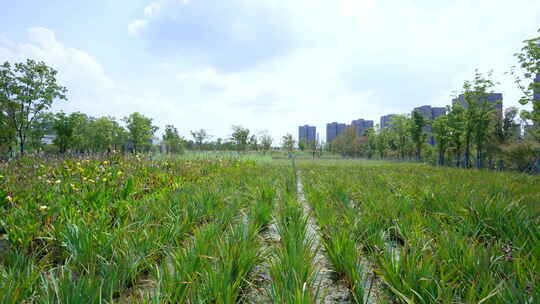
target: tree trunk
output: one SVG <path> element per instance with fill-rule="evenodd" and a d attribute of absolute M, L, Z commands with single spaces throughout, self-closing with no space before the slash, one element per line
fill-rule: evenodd
<path fill-rule="evenodd" d="M 464 166 L 465 168 L 469 168 L 470 166 L 470 144 L 468 143 L 467 142 L 466 146 L 464 158 Z"/>
<path fill-rule="evenodd" d="M 482 169 L 483 167 L 482 146 L 478 146 L 477 149 L 477 153 L 476 160 L 477 164 L 476 164 L 477 169 Z"/>

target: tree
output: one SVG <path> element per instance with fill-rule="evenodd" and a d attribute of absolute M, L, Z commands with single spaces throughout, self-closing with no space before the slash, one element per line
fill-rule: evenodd
<path fill-rule="evenodd" d="M 9 125 L 8 118 L 4 113 L 4 111 L 0 110 L 0 130 L 2 130 L 2 132 L 0 132 L 0 153 L 4 154 L 2 153 L 12 152 L 12 146 L 15 141 L 16 135 L 15 131 Z M 1 107 L 3 105 L 1 104 L 0 104 Z"/>
<path fill-rule="evenodd" d="M 535 38 L 530 39 L 523 41 L 524 45 L 519 53 L 514 54 L 518 60 L 522 75 L 518 75 L 513 67 L 512 72 L 515 77 L 518 86 L 523 93 L 520 103 L 523 105 L 532 104 L 532 111 L 528 111 L 524 110 L 524 116 L 528 119 L 532 120 L 536 128 L 536 138 L 540 141 L 540 81 L 535 81 L 534 78 L 540 79 L 540 36 Z M 529 83 L 522 83 L 525 81 Z M 540 34 L 540 29 L 538 31 Z"/>
<path fill-rule="evenodd" d="M 163 136 L 163 140 L 166 146 L 167 152 L 169 153 L 173 153 L 175 154 L 184 152 L 183 151 L 182 144 L 182 140 L 176 128 L 172 125 L 167 125 L 165 128 L 165 132 Z"/>
<path fill-rule="evenodd" d="M 102 136 L 95 134 L 99 131 L 93 130 L 93 125 L 96 119 L 85 114 L 80 112 L 75 112 L 70 114 L 70 120 L 72 124 L 73 128 L 72 148 L 79 153 L 83 153 L 96 148 L 95 140 L 100 140 L 100 138 L 95 138 Z"/>
<path fill-rule="evenodd" d="M 465 154 L 465 168 L 470 167 L 470 158 L 472 143 L 476 144 L 477 159 L 476 163 L 478 168 L 483 168 L 483 149 L 490 133 L 490 129 L 495 119 L 495 105 L 487 100 L 490 91 L 495 84 L 491 77 L 493 73 L 489 72 L 486 77 L 481 73 L 476 70 L 475 76 L 473 81 L 465 81 L 463 87 L 463 93 L 465 104 L 465 130 L 464 134 Z"/>
<path fill-rule="evenodd" d="M 250 132 L 249 129 L 243 127 L 238 125 L 233 125 L 232 127 L 233 133 L 231 134 L 231 138 L 235 143 L 238 151 L 242 151 L 246 150 L 248 140 Z"/>
<path fill-rule="evenodd" d="M 42 150 L 45 146 L 43 139 L 46 135 L 50 135 L 54 134 L 54 127 L 55 114 L 48 112 L 44 112 L 37 115 L 33 121 L 28 131 L 26 147 L 25 150 L 30 150 L 38 151 Z"/>
<path fill-rule="evenodd" d="M 410 118 L 405 115 L 395 115 L 391 118 L 390 127 L 391 132 L 392 130 L 392 135 L 395 139 L 395 143 L 398 150 L 399 155 L 401 159 L 405 159 L 406 154 L 408 145 L 410 141 L 409 131 L 411 122 Z"/>
<path fill-rule="evenodd" d="M 0 102 L 2 105 L 0 108 L 8 119 L 8 125 L 15 132 L 19 142 L 19 147 L 22 154 L 25 152 L 25 145 L 27 141 L 28 132 L 33 122 L 40 113 L 50 108 L 54 100 L 59 99 L 66 100 L 67 89 L 57 84 L 56 74 L 58 72 L 44 63 L 28 59 L 25 63 L 17 63 L 12 67 L 10 63 L 6 62 L 0 66 Z"/>
<path fill-rule="evenodd" d="M 292 135 L 288 133 L 286 135 L 282 137 L 282 146 L 284 150 L 288 151 L 289 155 L 290 158 L 294 149 L 295 141 Z"/>
<path fill-rule="evenodd" d="M 300 139 L 298 142 L 298 147 L 300 151 L 304 151 L 306 148 L 308 144 L 306 139 Z"/>
<path fill-rule="evenodd" d="M 205 129 L 199 129 L 201 130 L 194 131 L 190 131 L 195 143 L 198 147 L 199 150 L 202 150 L 202 146 L 205 141 L 210 138 L 210 136 Z"/>
<path fill-rule="evenodd" d="M 254 134 L 252 134 L 249 138 L 248 143 L 249 149 L 253 150 L 254 151 L 258 151 L 259 149 L 259 145 L 257 136 Z"/>
<path fill-rule="evenodd" d="M 382 159 L 386 157 L 387 152 L 389 148 L 390 130 L 389 128 L 383 128 L 379 130 L 379 133 L 376 138 L 376 148 L 380 158 Z"/>
<path fill-rule="evenodd" d="M 265 131 L 260 135 L 259 139 L 261 147 L 263 151 L 263 153 L 267 153 L 266 152 L 271 150 L 273 141 L 272 137 L 269 135 L 267 131 Z"/>
<path fill-rule="evenodd" d="M 54 132 L 55 130 L 56 137 L 53 142 L 58 148 L 60 153 L 65 153 L 71 145 L 73 140 L 73 134 L 74 132 L 73 123 L 69 116 L 62 112 L 60 112 L 55 115 L 53 126 Z"/>
<path fill-rule="evenodd" d="M 461 157 L 463 144 L 463 139 L 465 131 L 465 110 L 463 106 L 459 103 L 455 103 L 449 108 L 448 115 L 448 125 L 450 130 L 450 134 L 449 145 L 453 148 L 456 162 L 456 167 L 460 167 L 462 165 L 461 161 Z"/>
<path fill-rule="evenodd" d="M 152 119 L 148 118 L 137 112 L 136 112 L 125 118 L 123 120 L 126 124 L 128 130 L 129 138 L 133 145 L 133 152 L 143 151 L 147 151 L 151 147 L 154 134 L 159 128 L 153 125 L 152 124 Z"/>
<path fill-rule="evenodd" d="M 449 122 L 449 118 L 447 115 L 443 115 L 436 118 L 433 122 L 433 133 L 435 138 L 435 142 L 438 150 L 438 166 L 444 166 L 445 162 L 445 154 L 451 140 L 451 130 Z"/>
<path fill-rule="evenodd" d="M 377 135 L 374 128 L 370 128 L 366 130 L 364 134 L 368 139 L 367 148 L 368 146 L 367 152 L 367 156 L 370 160 L 377 151 L 377 140 L 378 142 Z"/>
<path fill-rule="evenodd" d="M 89 128 L 90 139 L 92 149 L 96 152 L 110 152 L 114 149 L 115 141 L 116 137 L 118 136 L 117 132 L 122 132 L 118 129 L 121 128 L 113 117 L 101 117 L 91 121 L 88 128 Z"/>
<path fill-rule="evenodd" d="M 421 156 L 422 148 L 427 138 L 427 134 L 423 131 L 427 123 L 424 117 L 417 111 L 413 111 L 412 116 L 411 122 L 409 125 L 412 140 L 415 145 L 416 153 L 416 157 L 418 161 L 421 161 Z"/>

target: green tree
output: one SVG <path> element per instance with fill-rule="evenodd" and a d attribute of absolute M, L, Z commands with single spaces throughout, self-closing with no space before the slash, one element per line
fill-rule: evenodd
<path fill-rule="evenodd" d="M 72 145 L 74 129 L 73 123 L 70 117 L 63 112 L 58 112 L 55 116 L 53 127 L 56 136 L 53 142 L 58 148 L 60 153 L 65 153 L 69 148 Z"/>
<path fill-rule="evenodd" d="M 38 116 L 42 112 L 50 108 L 54 100 L 59 99 L 66 99 L 66 95 L 67 89 L 57 84 L 56 76 L 57 71 L 43 63 L 28 59 L 26 62 L 11 64 L 7 62 L 0 66 L 0 102 L 2 105 L 0 108 L 8 119 L 8 124 L 10 129 L 14 130 L 18 139 L 20 152 L 24 154 L 27 140 L 28 132 L 33 122 Z"/>
<path fill-rule="evenodd" d="M 483 168 L 484 148 L 485 144 L 491 134 L 490 127 L 492 127 L 497 115 L 495 104 L 488 102 L 487 98 L 495 84 L 491 78 L 492 74 L 490 71 L 486 76 L 476 70 L 475 76 L 473 81 L 465 81 L 463 87 L 463 93 L 465 104 L 465 130 L 464 134 L 465 154 L 465 167 L 470 168 L 470 159 L 472 144 L 476 144 L 477 159 L 476 163 L 478 168 Z"/>
<path fill-rule="evenodd" d="M 411 142 L 409 129 L 410 130 L 411 119 L 405 115 L 395 115 L 391 118 L 390 127 L 391 133 L 398 151 L 399 155 L 401 159 L 405 159 L 407 153 L 407 149 L 410 142 Z"/>
<path fill-rule="evenodd" d="M 199 130 L 194 131 L 190 131 L 195 143 L 200 151 L 201 149 L 202 151 L 202 146 L 205 141 L 211 137 L 204 128 Z"/>
<path fill-rule="evenodd" d="M 288 133 L 282 137 L 282 145 L 283 149 L 287 151 L 289 153 L 289 157 L 291 157 L 294 149 L 295 143 L 295 141 L 292 135 Z"/>
<path fill-rule="evenodd" d="M 377 147 L 378 137 L 376 133 L 374 128 L 368 128 L 364 133 L 364 134 L 368 139 L 367 147 L 368 147 L 367 152 L 367 156 L 370 160 L 373 156 L 373 155 L 377 153 Z"/>
<path fill-rule="evenodd" d="M 95 148 L 95 133 L 92 129 L 92 126 L 95 119 L 91 117 L 86 114 L 79 112 L 75 112 L 70 114 L 69 118 L 73 127 L 72 148 L 79 153 L 83 153 L 87 151 L 92 148 Z"/>
<path fill-rule="evenodd" d="M 4 111 L 0 110 L 0 129 L 3 132 L 0 132 L 0 154 L 4 154 L 7 153 L 12 152 L 12 147 L 16 139 L 16 135 L 15 130 L 11 128 L 9 124 L 8 117 L 6 116 Z"/>
<path fill-rule="evenodd" d="M 427 123 L 424 117 L 417 111 L 413 111 L 411 121 L 409 125 L 410 130 L 411 138 L 415 146 L 416 157 L 418 161 L 421 161 L 422 148 L 426 141 L 427 135 L 424 130 Z"/>
<path fill-rule="evenodd" d="M 445 155 L 451 140 L 451 130 L 449 122 L 449 116 L 443 115 L 436 118 L 433 122 L 433 132 L 438 152 L 438 166 L 445 166 Z"/>
<path fill-rule="evenodd" d="M 260 135 L 259 139 L 263 153 L 265 153 L 271 150 L 273 141 L 273 138 L 269 135 L 267 131 L 265 131 Z"/>
<path fill-rule="evenodd" d="M 153 137 L 158 128 L 152 124 L 152 119 L 148 118 L 137 112 L 136 112 L 125 118 L 123 120 L 126 124 L 128 131 L 129 138 L 133 144 L 133 148 L 134 152 L 144 151 L 148 151 L 152 144 Z"/>
<path fill-rule="evenodd" d="M 532 120 L 536 128 L 536 137 L 540 142 L 540 82 L 535 82 L 534 77 L 540 77 L 540 36 L 526 40 L 522 43 L 524 44 L 520 52 L 516 53 L 515 55 L 519 63 L 519 67 L 521 71 L 520 76 L 513 67 L 512 72 L 516 78 L 516 83 L 523 93 L 520 103 L 524 105 L 528 104 L 532 104 L 532 111 L 524 110 L 523 114 L 525 118 Z M 538 31 L 540 34 L 540 29 Z"/>
<path fill-rule="evenodd" d="M 176 128 L 172 125 L 167 125 L 165 128 L 165 132 L 163 136 L 163 140 L 166 146 L 167 152 L 168 153 L 178 154 L 183 152 L 182 141 L 182 140 Z"/>
<path fill-rule="evenodd" d="M 257 136 L 254 134 L 253 134 L 249 137 L 248 142 L 249 149 L 250 149 L 254 151 L 258 151 L 259 149 L 259 144 Z"/>
<path fill-rule="evenodd" d="M 88 126 L 91 145 L 92 149 L 96 152 L 107 152 L 109 153 L 113 150 L 115 138 L 117 135 L 119 125 L 114 118 L 105 116 L 92 120 Z"/>
<path fill-rule="evenodd" d="M 465 130 L 465 110 L 463 106 L 459 103 L 455 103 L 449 108 L 448 115 L 448 125 L 450 129 L 450 141 L 449 143 L 452 148 L 454 152 L 456 167 L 461 167 L 462 163 L 461 161 L 463 146 L 463 141 Z"/>
<path fill-rule="evenodd" d="M 298 142 L 298 147 L 300 151 L 304 151 L 307 148 L 308 144 L 306 139 L 300 139 Z"/>
<path fill-rule="evenodd" d="M 239 151 L 245 151 L 247 146 L 248 141 L 250 132 L 250 130 L 241 126 L 237 125 L 233 125 L 232 127 L 233 133 L 231 134 L 231 138 L 235 143 L 238 152 Z"/>
<path fill-rule="evenodd" d="M 26 150 L 40 151 L 44 149 L 45 145 L 43 138 L 47 135 L 54 135 L 54 127 L 55 114 L 48 112 L 44 112 L 37 115 L 33 121 L 28 131 L 27 139 Z"/>
<path fill-rule="evenodd" d="M 379 134 L 377 134 L 376 141 L 377 150 L 380 158 L 382 159 L 386 157 L 389 147 L 390 149 L 389 140 L 391 135 L 390 134 L 391 130 L 388 128 L 381 128 L 383 129 L 379 129 Z"/>

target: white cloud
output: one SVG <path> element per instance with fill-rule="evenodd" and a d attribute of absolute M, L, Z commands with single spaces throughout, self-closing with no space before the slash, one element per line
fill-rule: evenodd
<path fill-rule="evenodd" d="M 160 11 L 161 7 L 160 3 L 156 2 L 152 2 L 144 8 L 144 15 L 148 17 L 151 17 L 158 13 Z"/>
<path fill-rule="evenodd" d="M 129 24 L 128 27 L 128 33 L 134 36 L 139 35 L 146 27 L 148 23 L 148 21 L 143 19 L 138 19 Z"/>

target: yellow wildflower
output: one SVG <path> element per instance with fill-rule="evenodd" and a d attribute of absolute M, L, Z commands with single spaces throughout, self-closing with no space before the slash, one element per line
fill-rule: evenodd
<path fill-rule="evenodd" d="M 39 210 L 44 211 L 48 209 L 48 206 L 44 205 L 43 205 L 39 207 Z"/>
<path fill-rule="evenodd" d="M 55 182 L 56 184 L 60 184 L 61 182 L 61 180 L 56 180 Z"/>

